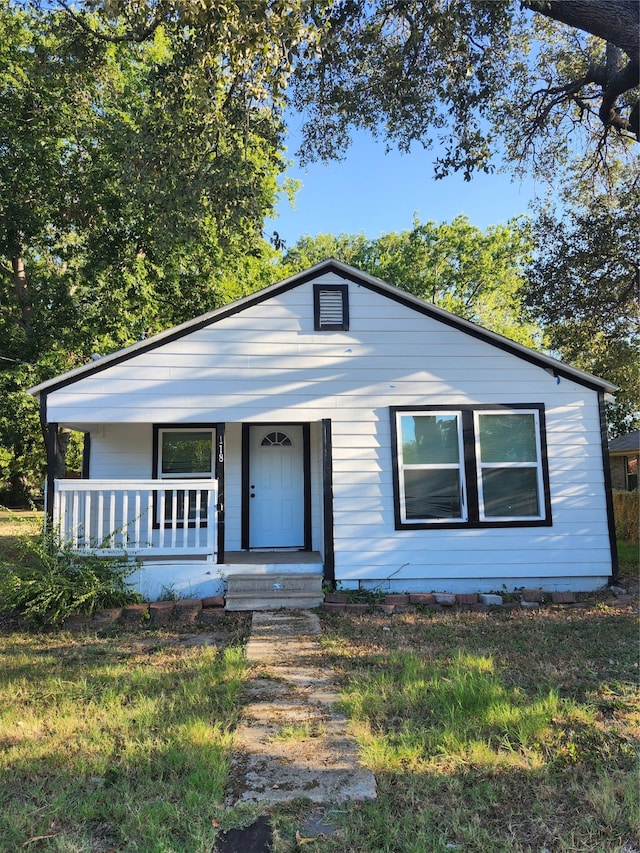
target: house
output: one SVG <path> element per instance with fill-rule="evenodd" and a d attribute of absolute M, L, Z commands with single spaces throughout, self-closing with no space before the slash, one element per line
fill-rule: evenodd
<path fill-rule="evenodd" d="M 241 581 L 245 593 L 292 587 L 305 575 L 323 583 L 349 589 L 464 592 L 539 587 L 549 590 L 593 590 L 615 576 L 615 544 L 603 399 L 613 385 L 477 326 L 342 263 L 330 259 L 275 285 L 34 387 L 49 428 L 47 510 L 60 535 L 77 551 L 129 555 L 142 561 L 136 580 L 145 595 L 157 598 L 165 586 L 184 594 L 210 595 Z M 86 435 L 83 479 L 59 480 L 53 477 L 57 428 L 63 426 Z"/>
<path fill-rule="evenodd" d="M 640 454 L 640 430 L 634 430 L 629 433 L 612 439 L 609 443 L 609 451 L 611 470 L 612 487 L 617 490 L 632 491 L 638 488 L 638 469 Z"/>

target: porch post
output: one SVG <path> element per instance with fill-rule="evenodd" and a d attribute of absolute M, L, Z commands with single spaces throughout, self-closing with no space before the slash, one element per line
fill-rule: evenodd
<path fill-rule="evenodd" d="M 225 557 L 225 518 L 224 495 L 224 472 L 225 468 L 224 464 L 225 450 L 225 423 L 218 423 L 216 426 L 216 440 L 217 444 L 216 451 L 215 476 L 218 482 L 218 502 L 216 507 L 217 511 L 217 563 L 220 564 L 224 563 Z"/>
<path fill-rule="evenodd" d="M 91 443 L 91 434 L 88 432 L 84 433 L 82 460 L 82 479 L 89 479 L 90 475 L 90 465 Z"/>
<path fill-rule="evenodd" d="M 45 503 L 47 527 L 52 530 L 54 514 L 55 479 L 56 475 L 57 439 L 58 423 L 49 423 L 46 427 L 46 449 L 47 471 Z"/>
<path fill-rule="evenodd" d="M 598 395 L 601 440 L 604 483 L 611 558 L 612 572 L 609 585 L 617 583 L 619 572 L 619 563 L 613 502 L 611 472 L 608 445 L 608 438 L 604 392 L 599 390 Z"/>
<path fill-rule="evenodd" d="M 324 564 L 324 580 L 333 586 L 335 582 L 334 526 L 333 502 L 332 467 L 332 438 L 331 419 L 326 418 L 321 420 L 322 432 L 322 466 L 323 500 L 324 546 L 323 560 Z"/>

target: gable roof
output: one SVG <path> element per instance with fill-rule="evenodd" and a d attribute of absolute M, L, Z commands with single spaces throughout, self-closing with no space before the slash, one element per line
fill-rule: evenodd
<path fill-rule="evenodd" d="M 520 344 L 427 302 L 378 278 L 335 259 L 329 259 L 315 265 L 310 268 L 234 302 L 168 329 L 144 340 L 32 387 L 27 392 L 35 396 L 52 392 L 170 342 L 178 339 L 321 276 L 331 273 L 390 298 L 420 313 L 486 342 L 548 371 L 554 375 L 570 379 L 594 390 L 612 393 L 617 389 L 615 385 Z"/>
<path fill-rule="evenodd" d="M 625 435 L 618 436 L 609 442 L 609 453 L 636 453 L 640 452 L 640 430 L 636 429 Z"/>

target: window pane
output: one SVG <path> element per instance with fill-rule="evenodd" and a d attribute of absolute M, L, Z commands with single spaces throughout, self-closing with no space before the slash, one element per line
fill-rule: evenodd
<path fill-rule="evenodd" d="M 458 419 L 455 414 L 444 414 L 442 415 L 422 415 L 418 416 L 406 415 L 401 417 L 403 464 L 459 464 Z"/>
<path fill-rule="evenodd" d="M 482 473 L 482 480 L 485 518 L 498 517 L 511 517 L 515 518 L 538 517 L 540 513 L 536 468 L 509 468 L 507 469 L 484 469 Z"/>
<path fill-rule="evenodd" d="M 481 458 L 483 463 L 518 462 L 537 462 L 536 445 L 536 429 L 535 418 L 532 413 L 525 414 L 479 414 Z"/>
<path fill-rule="evenodd" d="M 162 437 L 162 474 L 210 474 L 212 470 L 212 432 L 163 432 Z"/>
<path fill-rule="evenodd" d="M 174 492 L 170 490 L 165 493 L 165 522 L 170 522 L 173 520 L 174 504 L 174 494 L 176 495 L 175 508 L 175 518 L 179 523 L 185 521 L 185 495 L 183 491 Z M 196 503 L 197 493 L 194 491 L 188 491 L 188 510 L 187 521 L 194 521 L 196 517 Z M 207 518 L 207 493 L 201 493 L 200 498 L 200 522 L 206 522 Z"/>
<path fill-rule="evenodd" d="M 459 479 L 459 471 L 455 469 L 433 470 L 419 469 L 404 470 L 405 506 L 407 519 L 420 519 L 461 518 L 461 493 Z"/>

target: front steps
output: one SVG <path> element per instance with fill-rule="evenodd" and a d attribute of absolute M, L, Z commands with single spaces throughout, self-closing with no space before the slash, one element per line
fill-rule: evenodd
<path fill-rule="evenodd" d="M 308 609 L 320 606 L 323 601 L 322 584 L 323 576 L 319 573 L 282 572 L 256 573 L 243 572 L 227 574 L 227 589 L 225 599 L 225 607 L 229 611 L 275 610 L 284 608 L 293 609 Z"/>

